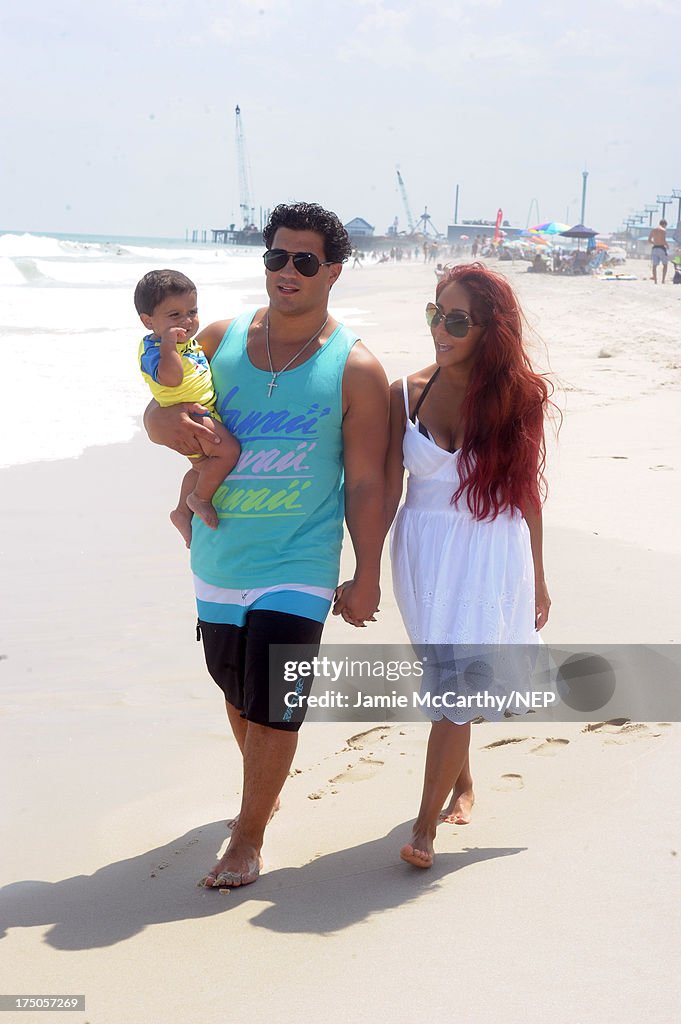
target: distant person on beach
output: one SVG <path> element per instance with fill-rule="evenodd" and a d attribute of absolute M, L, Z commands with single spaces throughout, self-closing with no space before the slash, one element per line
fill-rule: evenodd
<path fill-rule="evenodd" d="M 197 435 L 197 446 L 189 456 L 193 467 L 184 475 L 177 507 L 169 516 L 189 547 L 191 539 L 193 513 L 210 529 L 217 530 L 218 516 L 211 502 L 215 491 L 236 464 L 241 450 L 238 443 L 222 424 L 215 408 L 215 394 L 208 362 L 195 336 L 199 328 L 196 287 L 190 279 L 177 271 L 165 269 L 148 272 L 137 284 L 134 295 L 134 304 L 143 324 L 151 333 L 145 336 L 140 344 L 138 356 L 141 372 L 159 406 L 168 406 L 180 403 L 200 403 L 202 411 L 191 414 L 201 417 L 208 431 L 223 442 L 218 446 Z"/>
<path fill-rule="evenodd" d="M 426 649 L 436 675 L 424 674 L 424 687 L 450 686 L 451 671 L 461 676 L 462 645 L 539 644 L 539 631 L 548 619 L 550 601 L 543 569 L 541 497 L 544 456 L 544 417 L 549 399 L 546 380 L 532 370 L 523 344 L 521 312 L 508 281 L 478 264 L 452 267 L 436 287 L 434 303 L 427 303 L 426 316 L 435 346 L 435 362 L 391 385 L 391 430 L 386 475 L 386 525 L 392 523 L 402 495 L 404 468 L 409 473 L 406 499 L 394 523 L 391 539 L 393 587 L 409 638 L 417 651 Z M 421 869 L 432 866 L 437 821 L 468 824 L 474 799 L 469 753 L 470 721 L 479 715 L 496 717 L 492 710 L 475 707 L 432 709 L 422 800 L 411 839 L 399 852 L 402 859 Z"/>
<path fill-rule="evenodd" d="M 353 258 L 353 262 L 352 267 L 354 268 L 359 266 L 361 269 L 362 265 L 362 259 L 360 251 L 356 248 L 352 252 Z"/>
<path fill-rule="evenodd" d="M 539 273 L 543 273 L 547 271 L 547 265 L 541 254 L 538 251 L 535 255 L 531 265 L 527 269 L 528 272 Z"/>
<path fill-rule="evenodd" d="M 653 280 L 657 285 L 657 269 L 660 264 L 662 265 L 662 283 L 664 284 L 666 279 L 668 263 L 668 253 L 666 233 L 667 223 L 666 219 L 661 219 L 657 227 L 651 229 L 648 240 L 652 245 L 651 255 L 652 267 L 652 276 Z"/>
<path fill-rule="evenodd" d="M 373 620 L 379 604 L 380 553 L 384 536 L 384 468 L 388 426 L 388 385 L 382 368 L 350 329 L 337 322 L 328 311 L 329 294 L 352 250 L 347 233 L 337 216 L 315 204 L 277 205 L 264 229 L 267 306 L 207 326 L 197 338 L 210 362 L 220 415 L 243 449 L 236 469 L 214 496 L 220 522 L 216 532 L 197 522 L 192 535 L 191 556 L 201 635 L 209 673 L 224 694 L 229 722 L 244 759 L 242 801 L 226 852 L 200 883 L 208 888 L 248 885 L 259 877 L 264 834 L 289 771 L 303 714 L 285 697 L 292 689 L 306 698 L 311 680 L 302 677 L 294 685 L 269 669 L 270 645 L 295 645 L 285 657 L 295 659 L 295 647 L 302 647 L 302 658 L 309 660 L 318 649 L 324 623 L 336 593 L 335 613 L 357 628 Z M 213 430 L 191 416 L 195 405 L 160 408 L 153 402 L 144 417 L 150 438 L 186 454 L 217 440 Z M 337 587 L 344 517 L 353 543 L 356 566 L 353 578 Z"/>

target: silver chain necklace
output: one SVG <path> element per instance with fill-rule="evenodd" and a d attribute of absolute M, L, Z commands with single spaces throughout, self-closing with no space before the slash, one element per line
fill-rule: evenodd
<path fill-rule="evenodd" d="M 277 379 L 320 335 L 328 323 L 328 314 L 324 322 L 318 330 L 312 336 L 279 371 L 274 371 L 271 355 L 269 333 L 269 315 L 267 315 L 265 326 L 266 334 L 266 348 L 268 357 L 269 369 L 272 376 L 270 381 L 267 385 L 268 391 L 268 398 L 271 398 L 273 389 L 278 387 Z"/>

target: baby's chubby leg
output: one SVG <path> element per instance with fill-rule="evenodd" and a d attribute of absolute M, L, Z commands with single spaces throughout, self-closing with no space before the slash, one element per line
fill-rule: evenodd
<path fill-rule="evenodd" d="M 190 468 L 183 477 L 177 507 L 170 514 L 170 520 L 183 537 L 186 547 L 190 547 L 192 531 L 191 527 L 192 513 L 187 504 L 187 499 L 194 489 L 199 478 L 199 474 L 195 468 Z"/>
<path fill-rule="evenodd" d="M 221 423 L 206 416 L 204 423 L 220 437 L 221 443 L 217 445 L 207 441 L 200 443 L 204 458 L 197 461 L 195 466 L 198 476 L 192 491 L 187 495 L 186 504 L 209 528 L 217 529 L 218 523 L 217 514 L 212 504 L 212 497 L 224 479 L 234 468 L 239 458 L 241 450 L 238 441 Z"/>

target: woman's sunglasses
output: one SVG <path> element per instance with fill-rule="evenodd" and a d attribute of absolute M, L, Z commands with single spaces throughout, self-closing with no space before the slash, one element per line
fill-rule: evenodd
<path fill-rule="evenodd" d="M 321 266 L 329 265 L 336 261 L 320 261 L 314 253 L 308 252 L 291 252 L 281 249 L 272 249 L 265 252 L 263 258 L 266 269 L 273 272 L 281 271 L 292 256 L 294 268 L 303 276 L 311 278 L 317 274 Z"/>
<path fill-rule="evenodd" d="M 472 322 L 469 315 L 465 312 L 461 310 L 454 310 L 447 314 L 437 305 L 433 303 L 428 303 L 425 310 L 427 325 L 432 328 L 436 328 L 443 321 L 447 332 L 451 337 L 461 338 L 465 337 L 471 327 L 484 326 Z"/>

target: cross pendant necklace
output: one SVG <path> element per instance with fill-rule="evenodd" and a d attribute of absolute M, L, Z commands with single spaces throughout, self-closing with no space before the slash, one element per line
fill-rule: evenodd
<path fill-rule="evenodd" d="M 272 361 L 270 345 L 269 330 L 269 316 L 268 314 L 265 322 L 266 342 L 266 348 L 271 378 L 267 385 L 268 391 L 268 398 L 271 398 L 273 389 L 278 387 L 277 380 L 280 375 L 317 339 L 327 325 L 329 317 L 327 316 L 324 322 L 321 326 L 313 335 L 278 372 L 274 370 Z"/>

